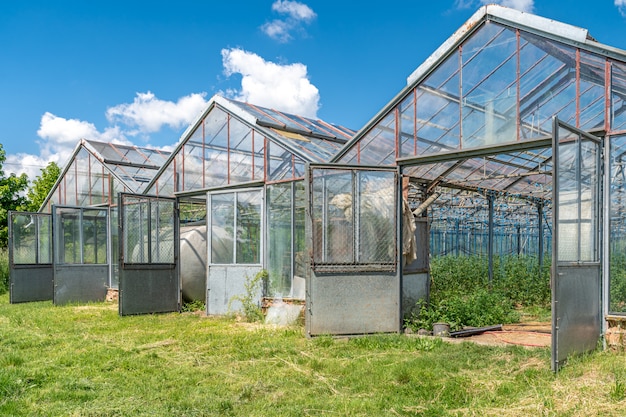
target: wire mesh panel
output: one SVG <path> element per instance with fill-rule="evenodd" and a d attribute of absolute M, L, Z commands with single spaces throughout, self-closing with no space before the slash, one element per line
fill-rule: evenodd
<path fill-rule="evenodd" d="M 357 271 L 378 270 L 394 271 L 396 258 L 396 189 L 397 175 L 395 171 L 362 171 L 355 169 L 328 169 L 315 169 L 312 174 L 311 195 L 311 206 L 313 249 L 312 267 L 317 271 Z"/>
<path fill-rule="evenodd" d="M 52 241 L 51 215 L 42 213 L 9 212 L 9 264 L 10 302 L 14 303 L 35 301 L 52 300 L 53 296 Z"/>
<path fill-rule="evenodd" d="M 306 220 L 307 239 L 311 249 L 308 264 L 306 286 L 306 331 L 309 336 L 325 334 L 358 334 L 384 332 L 396 332 L 400 330 L 401 284 L 399 262 L 398 175 L 396 169 L 318 166 L 310 166 L 307 175 L 307 190 L 309 215 Z"/>
<path fill-rule="evenodd" d="M 181 298 L 178 263 L 179 253 L 179 234 L 178 211 L 176 199 L 120 194 L 120 212 L 119 216 L 120 234 L 120 246 L 119 269 L 120 273 L 119 314 L 124 315 L 179 311 Z"/>

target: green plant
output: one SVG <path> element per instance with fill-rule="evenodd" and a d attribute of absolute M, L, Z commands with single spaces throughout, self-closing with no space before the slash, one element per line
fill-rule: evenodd
<path fill-rule="evenodd" d="M 8 253 L 7 249 L 0 249 L 0 295 L 6 293 L 9 288 L 9 266 Z"/>
<path fill-rule="evenodd" d="M 200 300 L 192 300 L 194 301 L 187 302 L 182 304 L 181 312 L 191 312 L 202 311 L 206 310 L 206 306 L 204 301 Z"/>
<path fill-rule="evenodd" d="M 262 321 L 264 317 L 259 301 L 260 290 L 267 284 L 269 277 L 267 270 L 261 270 L 252 278 L 247 276 L 244 284 L 245 292 L 244 294 L 232 296 L 229 302 L 228 310 L 231 310 L 232 303 L 238 300 L 241 304 L 242 312 L 247 322 L 255 322 Z"/>

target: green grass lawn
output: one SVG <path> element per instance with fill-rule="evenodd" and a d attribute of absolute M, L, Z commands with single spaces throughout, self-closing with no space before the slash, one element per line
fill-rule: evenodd
<path fill-rule="evenodd" d="M 0 296 L 0 416 L 413 416 L 626 416 L 626 358 L 623 353 L 599 352 L 574 359 L 557 375 L 550 372 L 549 349 L 502 348 L 479 346 L 468 343 L 448 344 L 439 339 L 384 335 L 348 339 L 304 338 L 302 327 L 282 328 L 239 322 L 231 318 L 212 318 L 190 313 L 119 317 L 116 305 L 106 303 L 57 307 L 48 302 L 9 305 L 7 294 Z"/>

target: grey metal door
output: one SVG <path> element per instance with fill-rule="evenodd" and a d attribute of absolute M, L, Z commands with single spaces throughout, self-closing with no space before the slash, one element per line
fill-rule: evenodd
<path fill-rule="evenodd" d="M 14 303 L 53 300 L 52 236 L 51 215 L 46 213 L 8 212 L 9 240 L 9 269 L 10 291 L 10 302 Z"/>
<path fill-rule="evenodd" d="M 179 311 L 181 302 L 180 280 L 178 263 L 179 255 L 179 232 L 178 207 L 175 199 L 149 196 L 141 196 L 121 193 L 119 199 L 119 234 L 120 238 L 119 269 L 119 315 L 143 314 Z"/>
<path fill-rule="evenodd" d="M 309 336 L 328 334 L 361 334 L 385 332 L 397 332 L 401 330 L 401 284 L 398 243 L 399 239 L 398 171 L 394 169 L 336 166 L 311 166 L 307 170 L 307 199 L 306 232 L 309 249 L 307 258 L 306 307 L 306 331 Z"/>
<path fill-rule="evenodd" d="M 552 369 L 557 372 L 569 356 L 595 349 L 600 338 L 602 325 L 601 306 L 601 211 L 602 145 L 599 139 L 555 118 L 553 130 L 553 218 L 552 313 Z"/>
<path fill-rule="evenodd" d="M 53 300 L 56 305 L 76 302 L 90 302 L 105 301 L 110 270 L 108 208 L 53 206 L 53 219 L 54 285 Z"/>

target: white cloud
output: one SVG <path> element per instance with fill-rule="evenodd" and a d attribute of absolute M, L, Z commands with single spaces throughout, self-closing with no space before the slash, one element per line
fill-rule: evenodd
<path fill-rule="evenodd" d="M 306 66 L 300 63 L 281 65 L 267 61 L 255 54 L 236 48 L 222 50 L 224 71 L 227 76 L 242 74 L 241 91 L 231 91 L 228 95 L 232 98 L 287 112 L 309 117 L 315 118 L 319 107 L 319 91 L 308 79 Z"/>
<path fill-rule="evenodd" d="M 149 134 L 153 134 L 166 127 L 176 130 L 188 126 L 208 104 L 204 99 L 206 93 L 195 93 L 182 97 L 175 102 L 160 100 L 151 92 L 137 94 L 133 102 L 113 106 L 105 112 L 110 125 L 100 130 L 92 123 L 77 119 L 67 119 L 48 112 L 43 114 L 37 134 L 40 139 L 37 143 L 39 147 L 39 155 L 21 153 L 7 156 L 4 169 L 8 173 L 26 173 L 31 181 L 40 175 L 40 170 L 50 162 L 56 162 L 61 168 L 66 164 L 81 138 L 97 141 L 130 145 L 129 137 L 142 135 L 145 142 L 149 142 Z M 167 148 L 172 148 L 174 144 L 168 144 Z M 176 139 L 173 135 L 172 142 Z"/>
<path fill-rule="evenodd" d="M 292 31 L 304 31 L 303 24 L 308 24 L 317 17 L 316 13 L 308 6 L 302 3 L 296 1 L 284 0 L 276 0 L 272 5 L 272 10 L 278 13 L 286 15 L 284 19 L 276 19 L 261 26 L 262 31 L 271 38 L 283 43 L 289 41 L 293 38 Z"/>
<path fill-rule="evenodd" d="M 455 8 L 460 9 L 477 8 L 483 5 L 492 4 L 497 4 L 514 9 L 525 12 L 533 13 L 534 9 L 534 0 L 455 0 Z M 623 0 L 615 0 L 618 1 L 625 1 Z"/>
<path fill-rule="evenodd" d="M 169 101 L 160 100 L 151 92 L 145 93 L 137 93 L 133 103 L 125 103 L 109 108 L 106 113 L 107 119 L 112 123 L 120 122 L 128 126 L 138 128 L 140 133 L 151 133 L 159 131 L 164 125 L 174 129 L 180 128 L 191 123 L 206 106 L 208 102 L 204 100 L 205 93 L 196 93 L 180 98 L 176 103 Z"/>
<path fill-rule="evenodd" d="M 622 16 L 626 17 L 626 0 L 615 0 L 614 3 L 617 8 Z"/>
<path fill-rule="evenodd" d="M 296 1 L 282 0 L 276 0 L 272 5 L 272 10 L 281 13 L 288 14 L 291 18 L 308 22 L 312 20 L 316 17 L 316 13 L 312 9 L 306 5 Z"/>

